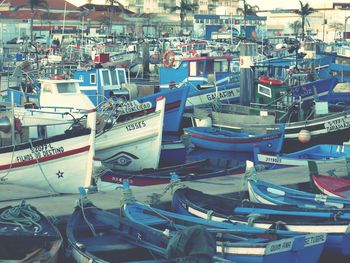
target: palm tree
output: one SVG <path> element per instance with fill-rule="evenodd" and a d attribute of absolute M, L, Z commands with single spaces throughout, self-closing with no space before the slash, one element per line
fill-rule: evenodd
<path fill-rule="evenodd" d="M 33 40 L 33 23 L 35 14 L 37 10 L 44 9 L 47 11 L 49 11 L 48 4 L 46 0 L 28 0 L 29 7 L 30 8 L 31 12 L 30 27 L 30 39 Z M 18 11 L 20 9 L 24 9 L 28 8 L 28 6 L 26 5 L 18 5 L 14 10 L 14 11 Z"/>
<path fill-rule="evenodd" d="M 123 14 L 124 12 L 124 7 L 119 1 L 115 0 L 105 0 L 106 5 L 109 5 L 109 18 L 110 20 L 108 30 L 110 35 L 112 32 L 112 28 L 113 24 L 112 20 L 113 22 L 112 16 L 114 16 L 115 12 L 115 10 L 114 5 L 117 4 Z"/>
<path fill-rule="evenodd" d="M 334 30 L 334 41 L 336 38 L 337 32 L 341 31 L 342 29 L 343 31 L 343 27 L 344 27 L 342 23 L 335 22 L 331 24 L 330 23 L 329 28 Z"/>
<path fill-rule="evenodd" d="M 187 15 L 187 13 L 189 13 L 193 12 L 198 8 L 198 4 L 191 4 L 186 1 L 188 0 L 181 0 L 180 4 L 179 6 L 175 6 L 169 7 L 169 8 L 171 12 L 180 11 L 180 27 L 183 28 L 185 23 L 185 19 Z"/>
<path fill-rule="evenodd" d="M 246 28 L 246 24 L 247 16 L 257 16 L 257 12 L 259 9 L 260 8 L 256 5 L 253 6 L 249 4 L 247 4 L 245 0 L 244 0 L 243 7 L 244 8 L 237 8 L 236 12 L 238 13 L 236 14 L 243 14 L 244 18 L 244 29 Z"/>
<path fill-rule="evenodd" d="M 301 22 L 302 36 L 302 40 L 306 39 L 305 38 L 305 21 L 310 27 L 310 24 L 308 20 L 307 21 L 307 16 L 308 16 L 313 13 L 317 11 L 309 6 L 309 5 L 307 2 L 305 5 L 299 0 L 300 4 L 300 9 L 295 11 L 295 13 L 299 15 L 301 18 Z"/>
<path fill-rule="evenodd" d="M 296 38 L 298 37 L 301 27 L 301 23 L 298 19 L 297 21 L 293 21 L 295 22 L 289 24 L 289 27 L 293 32 Z"/>

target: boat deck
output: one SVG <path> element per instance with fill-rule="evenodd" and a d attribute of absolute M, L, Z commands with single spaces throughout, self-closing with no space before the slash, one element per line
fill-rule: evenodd
<path fill-rule="evenodd" d="M 48 192 L 13 185 L 6 183 L 0 184 L 0 206 L 3 207 L 9 205 L 16 205 L 20 203 L 22 199 L 26 199 L 41 212 L 48 216 L 52 216 L 65 222 L 72 213 L 77 200 L 79 196 L 78 194 L 52 195 Z M 192 188 L 209 194 L 220 195 L 236 192 L 242 192 L 248 190 L 244 179 L 244 175 L 233 175 L 221 177 L 206 179 L 190 182 L 185 182 L 185 184 Z M 309 182 L 308 170 L 307 167 L 296 167 L 283 169 L 267 170 L 258 173 L 258 178 L 270 182 L 281 185 L 293 185 Z M 98 207 L 108 210 L 117 210 L 120 206 L 120 200 L 122 192 L 119 186 L 116 190 L 98 192 L 88 195 L 89 199 Z M 167 185 L 155 185 L 157 186 L 139 187 L 132 188 L 135 197 L 138 201 L 145 202 L 150 201 L 150 196 L 154 196 L 162 194 Z M 326 174 L 327 170 L 335 169 L 335 173 L 339 176 L 345 176 L 346 172 L 345 161 L 334 163 L 334 166 L 328 167 L 324 165 L 320 165 L 319 170 L 321 174 Z M 162 202 L 169 202 L 171 199 L 171 192 L 170 190 L 159 200 Z"/>

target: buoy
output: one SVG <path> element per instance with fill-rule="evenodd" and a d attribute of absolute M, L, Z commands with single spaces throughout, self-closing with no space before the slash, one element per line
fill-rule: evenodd
<path fill-rule="evenodd" d="M 311 139 L 311 135 L 309 131 L 307 130 L 301 130 L 298 135 L 298 138 L 301 143 L 308 143 Z"/>

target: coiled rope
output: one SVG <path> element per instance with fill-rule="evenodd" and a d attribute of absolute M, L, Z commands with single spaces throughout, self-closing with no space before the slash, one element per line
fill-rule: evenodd
<path fill-rule="evenodd" d="M 0 215 L 0 224 L 13 225 L 19 227 L 26 232 L 33 232 L 38 233 L 42 231 L 42 227 L 39 222 L 40 222 L 41 217 L 35 209 L 23 200 L 20 205 L 15 206 L 7 209 L 3 211 Z"/>

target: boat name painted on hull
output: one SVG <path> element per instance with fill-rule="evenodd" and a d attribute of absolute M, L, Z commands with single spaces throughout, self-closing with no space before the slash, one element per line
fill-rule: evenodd
<path fill-rule="evenodd" d="M 31 148 L 31 153 L 23 155 L 17 156 L 16 159 L 17 162 L 22 162 L 37 159 L 50 156 L 64 152 L 64 150 L 63 146 L 58 147 L 56 148 L 51 146 L 51 144 L 45 144 L 41 145 L 35 146 Z"/>
<path fill-rule="evenodd" d="M 289 251 L 292 247 L 293 243 L 293 239 L 289 240 L 284 240 L 271 242 L 266 248 L 266 250 L 265 254 L 282 253 L 280 252 Z"/>
<path fill-rule="evenodd" d="M 136 112 L 149 109 L 152 108 L 152 103 L 150 102 L 139 103 L 138 101 L 129 101 L 131 102 L 126 102 L 120 107 L 118 109 L 122 114 L 126 114 L 134 112 Z"/>
<path fill-rule="evenodd" d="M 233 90 L 225 90 L 227 91 L 222 91 L 218 92 L 218 97 L 216 93 L 207 94 L 207 98 L 210 102 L 211 101 L 215 99 L 218 98 L 222 99 L 223 98 L 228 98 L 232 97 L 237 96 Z"/>
<path fill-rule="evenodd" d="M 305 238 L 305 240 L 304 244 L 306 247 L 309 246 L 313 245 L 320 244 L 324 243 L 326 240 L 326 234 L 322 233 L 324 234 L 311 235 L 307 235 Z"/>
<path fill-rule="evenodd" d="M 274 163 L 281 163 L 282 161 L 283 160 L 279 157 L 265 157 L 265 162 Z"/>
<path fill-rule="evenodd" d="M 140 129 L 146 127 L 146 123 L 145 121 L 141 121 L 139 122 L 133 123 L 129 125 L 126 126 L 126 130 L 128 131 L 132 131 L 138 129 Z"/>
<path fill-rule="evenodd" d="M 330 132 L 350 128 L 350 117 L 346 117 L 344 118 L 331 121 L 325 122 L 325 127 L 327 130 L 327 132 Z"/>

